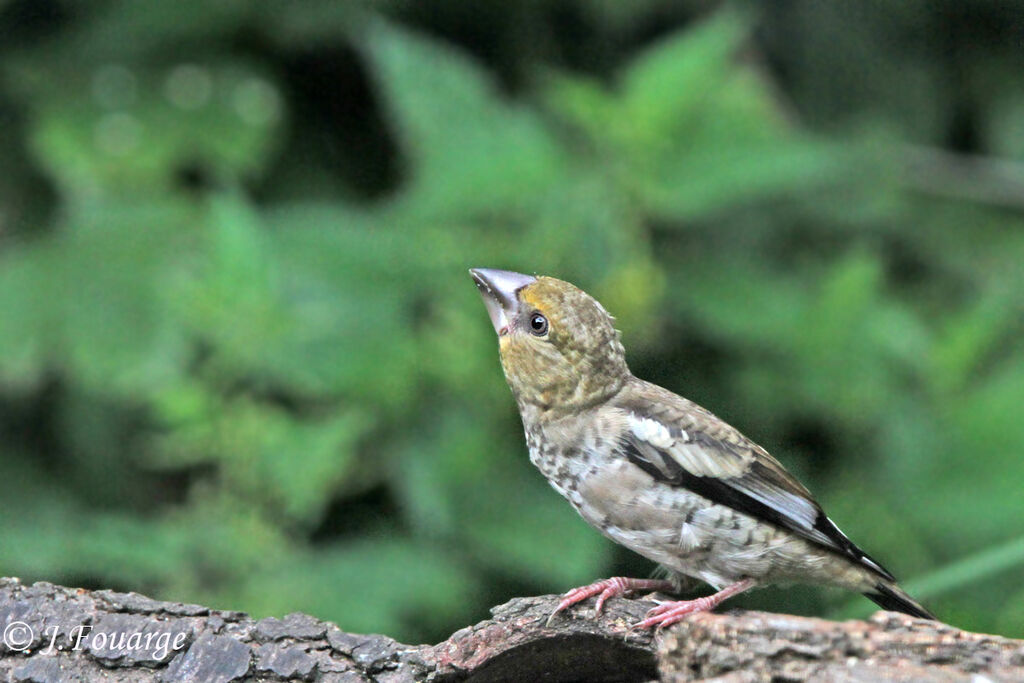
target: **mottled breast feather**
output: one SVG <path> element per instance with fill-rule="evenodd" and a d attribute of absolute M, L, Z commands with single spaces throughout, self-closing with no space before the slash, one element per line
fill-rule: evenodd
<path fill-rule="evenodd" d="M 629 402 L 619 407 L 626 412 L 627 429 L 622 432 L 617 448 L 633 463 L 659 481 L 688 489 L 712 501 L 792 531 L 804 538 L 838 553 L 888 580 L 895 580 L 893 576 L 850 541 L 825 514 L 806 489 L 764 450 L 706 411 L 680 410 L 675 416 L 672 410 L 660 410 L 653 416 L 646 407 L 650 402 Z M 706 418 L 707 430 L 700 422 Z"/>

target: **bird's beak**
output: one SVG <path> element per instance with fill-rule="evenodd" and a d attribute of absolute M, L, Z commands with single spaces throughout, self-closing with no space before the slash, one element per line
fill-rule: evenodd
<path fill-rule="evenodd" d="M 494 269 L 473 268 L 469 271 L 483 299 L 495 331 L 500 335 L 504 335 L 508 333 L 509 318 L 517 306 L 516 292 L 524 287 L 536 281 L 535 277 L 514 272 Z"/>

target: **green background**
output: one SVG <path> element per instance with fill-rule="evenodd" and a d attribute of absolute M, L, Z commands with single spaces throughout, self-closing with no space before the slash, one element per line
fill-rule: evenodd
<path fill-rule="evenodd" d="M 587 527 L 529 465 L 515 407 L 501 375 L 493 331 L 466 268 L 479 265 L 555 275 L 591 291 L 618 319 L 634 372 L 702 403 L 767 447 L 813 490 L 838 524 L 946 621 L 961 627 L 1024 637 L 1024 71 L 1019 2 L 778 2 L 744 5 L 669 1 L 346 2 L 0 0 L 0 574 L 93 587 L 111 587 L 271 616 L 304 610 L 354 631 L 380 631 L 408 641 L 436 641 L 515 595 L 558 591 L 612 574 L 648 575 L 651 567 Z M 740 597 L 734 605 L 830 616 L 865 616 L 875 609 L 865 598 L 793 586 Z"/>

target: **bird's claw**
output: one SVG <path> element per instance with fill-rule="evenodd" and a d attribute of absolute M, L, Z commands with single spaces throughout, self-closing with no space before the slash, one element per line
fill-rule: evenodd
<path fill-rule="evenodd" d="M 595 608 L 595 614 L 600 614 L 604 604 L 607 599 L 625 592 L 619 585 L 616 579 L 607 579 L 585 586 L 575 588 L 567 592 L 546 621 L 546 626 L 550 627 L 552 621 L 558 613 L 594 595 L 599 595 Z"/>
<path fill-rule="evenodd" d="M 708 600 L 701 598 L 688 601 L 672 601 L 662 602 L 647 612 L 644 619 L 630 627 L 639 630 L 655 627 L 659 630 L 679 622 L 687 615 L 712 609 L 713 605 L 707 604 Z"/>
<path fill-rule="evenodd" d="M 711 611 L 727 598 L 744 591 L 754 586 L 754 581 L 746 579 L 730 585 L 712 595 L 685 601 L 675 601 L 659 602 L 657 606 L 648 611 L 644 619 L 632 626 L 633 629 L 645 629 L 653 626 L 659 629 L 681 622 L 686 615 Z"/>
<path fill-rule="evenodd" d="M 671 589 L 671 585 L 668 581 L 640 579 L 635 579 L 624 577 L 615 577 L 595 582 L 589 585 L 575 588 L 567 592 L 545 623 L 549 628 L 555 616 L 560 612 L 576 604 L 596 595 L 595 615 L 599 615 L 608 599 L 622 595 L 634 590 L 645 589 L 654 590 Z"/>

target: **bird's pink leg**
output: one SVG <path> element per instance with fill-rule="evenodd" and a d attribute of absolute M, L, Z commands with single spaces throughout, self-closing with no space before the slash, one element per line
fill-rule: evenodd
<path fill-rule="evenodd" d="M 728 598 L 751 588 L 756 584 L 753 580 L 747 579 L 729 585 L 712 595 L 687 601 L 676 601 L 663 603 L 648 612 L 644 620 L 634 625 L 634 628 L 649 628 L 654 626 L 661 628 L 679 622 L 688 614 L 709 611 L 713 609 Z"/>
<path fill-rule="evenodd" d="M 553 617 L 563 610 L 586 599 L 595 595 L 599 596 L 595 606 L 595 613 L 599 614 L 606 600 L 636 590 L 663 591 L 674 591 L 674 586 L 671 581 L 652 579 L 639 579 L 624 577 L 615 577 L 601 580 L 586 586 L 575 588 L 564 595 L 562 600 L 551 615 Z"/>

